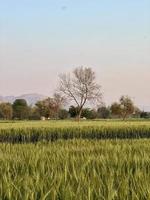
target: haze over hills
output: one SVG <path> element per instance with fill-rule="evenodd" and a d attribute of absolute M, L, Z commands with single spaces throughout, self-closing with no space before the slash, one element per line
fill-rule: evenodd
<path fill-rule="evenodd" d="M 17 99 L 25 99 L 27 101 L 28 105 L 35 105 L 36 102 L 42 100 L 43 100 L 48 97 L 48 96 L 40 94 L 34 93 L 30 93 L 32 94 L 25 94 L 18 96 L 12 96 L 14 95 L 10 96 L 4 96 L 0 95 L 0 103 L 3 102 L 7 102 L 12 103 Z M 138 107 L 142 110 L 149 112 L 150 112 L 150 106 L 144 106 L 138 105 Z"/>
<path fill-rule="evenodd" d="M 34 93 L 32 94 L 25 94 L 18 96 L 0 96 L 0 102 L 7 102 L 12 103 L 17 99 L 25 99 L 27 101 L 28 105 L 33 105 L 38 101 L 42 100 L 46 98 L 46 96 L 39 94 Z"/>

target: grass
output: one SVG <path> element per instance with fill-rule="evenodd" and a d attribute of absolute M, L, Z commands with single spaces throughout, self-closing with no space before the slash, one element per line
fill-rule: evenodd
<path fill-rule="evenodd" d="M 55 141 L 59 139 L 66 139 L 64 140 L 71 139 L 131 139 L 150 138 L 150 121 L 127 121 L 125 122 L 121 121 L 117 121 L 108 120 L 104 121 L 83 121 L 79 123 L 71 121 L 34 121 L 29 121 L 25 122 L 21 121 L 17 122 L 0 122 L 0 142 L 23 143 L 28 143 L 32 142 L 33 143 L 41 141 Z"/>
<path fill-rule="evenodd" d="M 92 120 L 94 121 L 89 120 L 78 122 L 71 120 L 51 120 L 49 121 L 0 121 L 0 129 L 8 129 L 12 128 L 16 129 L 21 128 L 56 128 L 75 127 L 87 127 L 91 126 L 95 127 L 100 126 L 98 127 L 105 126 L 116 126 L 114 127 L 123 126 L 146 126 L 150 127 L 150 120 L 129 120 L 125 121 L 119 120 Z"/>
<path fill-rule="evenodd" d="M 98 121 L 83 121 L 79 123 L 72 121 L 0 121 L 0 200 L 150 200 L 150 139 L 150 121 L 138 121 L 134 120 L 125 122 L 116 120 L 102 120 Z"/>
<path fill-rule="evenodd" d="M 69 140 L 68 141 L 60 140 L 54 143 L 21 144 L 0 144 L 0 199 L 5 200 L 42 200 L 58 199 L 63 200 L 111 200 L 120 200 L 124 199 L 135 200 L 146 200 L 150 199 L 150 141 L 145 139 L 137 140 L 104 140 L 100 141 L 92 140 Z"/>

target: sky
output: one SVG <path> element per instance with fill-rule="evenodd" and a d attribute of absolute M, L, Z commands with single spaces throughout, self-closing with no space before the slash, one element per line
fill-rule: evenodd
<path fill-rule="evenodd" d="M 51 96 L 58 85 L 58 77 L 60 73 L 70 72 L 76 67 L 83 66 L 92 68 L 96 72 L 97 82 L 102 85 L 103 100 L 108 104 L 118 100 L 121 95 L 129 95 L 141 109 L 150 109 L 150 16 L 150 0 L 54 0 L 0 0 L 0 95 L 17 95 L 29 93 L 38 93 Z"/>

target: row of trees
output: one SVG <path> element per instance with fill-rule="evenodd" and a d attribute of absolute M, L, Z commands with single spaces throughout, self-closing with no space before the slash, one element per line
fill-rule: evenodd
<path fill-rule="evenodd" d="M 0 103 L 0 118 L 7 119 L 39 119 L 40 117 L 61 119 L 71 117 L 77 118 L 79 121 L 82 116 L 83 117 L 91 119 L 98 118 L 107 118 L 118 117 L 124 119 L 130 116 L 140 116 L 147 117 L 150 115 L 147 113 L 142 113 L 139 109 L 135 107 L 133 101 L 127 96 L 122 96 L 119 101 L 114 103 L 109 107 L 104 106 L 102 102 L 102 98 L 101 87 L 96 81 L 95 72 L 90 68 L 78 67 L 70 74 L 61 74 L 59 78 L 60 81 L 58 90 L 53 96 L 42 101 L 37 102 L 35 106 L 33 107 L 28 106 L 27 103 L 24 99 L 19 99 L 15 101 L 12 105 L 8 103 Z M 94 107 L 97 107 L 99 109 L 93 109 L 85 108 L 86 103 L 90 104 L 90 105 L 94 104 Z M 64 109 L 65 106 L 69 104 L 74 104 L 68 110 Z"/>
<path fill-rule="evenodd" d="M 42 118 L 40 117 L 43 117 L 47 119 L 64 119 L 73 118 L 78 119 L 79 111 L 80 113 L 80 108 L 77 106 L 71 106 L 67 109 L 63 108 L 64 103 L 64 99 L 60 96 L 57 94 L 55 94 L 54 97 L 45 99 L 45 100 L 37 102 L 34 107 L 28 106 L 27 102 L 23 99 L 17 99 L 13 104 L 7 103 L 1 103 L 0 106 L 0 119 L 10 120 L 11 119 L 15 119 L 24 120 L 22 119 L 37 120 Z M 82 108 L 81 118 L 92 119 L 101 119 L 118 118 L 122 118 L 124 121 L 127 117 L 142 118 L 150 118 L 150 113 L 139 111 L 141 110 L 136 107 L 135 107 L 132 101 L 129 97 L 125 96 L 122 96 L 119 102 L 114 102 L 111 106 L 107 107 L 104 105 L 102 105 L 96 109 L 86 108 Z"/>
<path fill-rule="evenodd" d="M 35 105 L 36 106 L 29 106 L 26 101 L 25 99 L 17 99 L 13 104 L 7 103 L 1 103 L 0 106 L 0 118 L 3 119 L 7 120 L 10 119 L 21 119 L 19 120 L 26 119 L 40 119 L 41 117 L 50 118 L 59 118 L 59 112 L 61 111 L 64 100 L 59 94 L 53 94 L 55 95 L 51 98 L 48 98 L 42 101 L 38 101 Z"/>

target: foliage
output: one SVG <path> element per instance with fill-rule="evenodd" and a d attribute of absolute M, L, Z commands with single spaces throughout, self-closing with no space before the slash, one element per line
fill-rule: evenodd
<path fill-rule="evenodd" d="M 41 117 L 42 116 L 43 116 L 47 118 L 58 118 L 59 111 L 61 108 L 64 102 L 64 98 L 62 97 L 58 94 L 54 94 L 54 95 L 51 99 L 50 97 L 42 101 L 37 102 L 36 105 L 38 111 Z"/>
<path fill-rule="evenodd" d="M 10 103 L 0 103 L 0 118 L 6 120 L 11 120 L 13 115 L 13 111 L 12 106 Z"/>
<path fill-rule="evenodd" d="M 12 106 L 13 108 L 13 117 L 14 119 L 18 119 L 22 120 L 24 119 L 28 119 L 29 115 L 29 111 L 30 111 L 28 106 L 26 100 L 22 99 L 19 99 L 15 100 L 15 101 Z"/>
<path fill-rule="evenodd" d="M 98 118 L 106 119 L 110 117 L 110 108 L 105 106 L 102 106 L 98 108 L 97 113 Z"/>
<path fill-rule="evenodd" d="M 121 117 L 121 108 L 119 103 L 116 102 L 112 104 L 111 107 L 111 113 L 112 115 L 116 115 L 117 117 Z"/>
<path fill-rule="evenodd" d="M 97 117 L 97 112 L 93 109 L 88 108 L 84 108 L 83 107 L 81 116 L 82 118 L 91 119 L 96 119 Z M 78 117 L 79 107 L 71 106 L 69 109 L 69 113 L 71 118 L 75 118 Z"/>
<path fill-rule="evenodd" d="M 142 118 L 146 118 L 144 119 L 149 118 L 150 118 L 150 113 L 148 112 L 143 112 L 145 111 L 141 112 L 140 117 Z"/>
<path fill-rule="evenodd" d="M 40 101 L 39 100 L 36 104 L 37 111 L 39 112 L 40 116 L 43 116 L 48 118 L 49 117 L 52 115 L 53 108 L 52 104 L 53 105 L 50 98 L 47 98 L 47 99 Z"/>
<path fill-rule="evenodd" d="M 80 115 L 84 118 L 89 119 L 96 119 L 97 117 L 97 112 L 93 109 L 88 108 L 84 108 L 82 112 L 82 115 Z"/>
<path fill-rule="evenodd" d="M 67 119 L 69 115 L 68 111 L 65 109 L 60 109 L 58 115 L 59 119 Z"/>
<path fill-rule="evenodd" d="M 41 116 L 37 107 L 30 107 L 29 121 L 30 120 L 40 120 Z"/>
<path fill-rule="evenodd" d="M 79 110 L 79 108 L 72 105 L 71 107 L 70 105 L 69 111 L 70 117 L 73 118 L 77 117 Z"/>
<path fill-rule="evenodd" d="M 134 107 L 135 109 L 133 102 L 130 98 L 131 97 L 126 96 L 122 96 L 120 99 L 119 103 L 116 103 L 116 102 L 111 105 L 111 110 L 112 114 L 122 117 L 124 121 L 130 114 L 131 116 L 134 112 Z"/>

